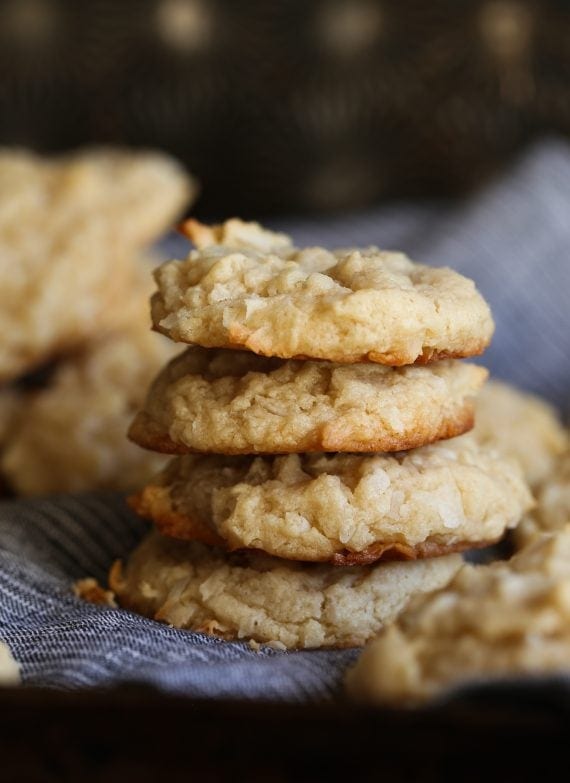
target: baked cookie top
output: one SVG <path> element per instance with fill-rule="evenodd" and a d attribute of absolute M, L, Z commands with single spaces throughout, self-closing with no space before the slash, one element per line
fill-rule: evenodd
<path fill-rule="evenodd" d="M 457 555 L 409 563 L 395 563 L 339 569 L 332 566 L 284 561 L 258 553 L 229 554 L 195 542 L 174 541 L 152 532 L 129 558 L 125 568 L 115 564 L 110 576 L 110 585 L 121 605 L 176 627 L 218 635 L 226 639 L 248 639 L 285 648 L 347 647 L 363 644 L 399 613 L 413 595 L 436 589 L 446 584 L 461 566 L 461 557 Z"/>
<path fill-rule="evenodd" d="M 348 692 L 357 699 L 396 705 L 421 702 L 460 685 L 526 675 L 537 675 L 568 670 L 570 657 L 570 525 L 562 530 L 539 537 L 508 561 L 484 566 L 465 565 L 448 586 L 428 597 L 414 600 L 396 622 L 384 630 L 364 651 L 347 680 Z"/>
<path fill-rule="evenodd" d="M 258 225 L 234 219 L 208 229 L 192 220 L 185 223 L 185 232 L 196 246 L 185 261 L 173 260 L 161 266 L 155 273 L 158 290 L 152 301 L 154 327 L 176 340 L 210 347 L 243 348 L 269 357 L 322 359 L 342 363 L 367 361 L 396 366 L 448 357 L 464 357 L 481 353 L 489 343 L 494 327 L 489 308 L 470 280 L 447 268 L 434 268 L 413 262 L 402 253 L 382 251 L 377 248 L 329 251 L 318 247 L 295 249 L 287 236 L 267 231 Z"/>
<path fill-rule="evenodd" d="M 481 391 L 476 400 L 476 423 L 474 434 L 481 444 L 497 448 L 509 456 L 517 459 L 522 467 L 528 482 L 534 487 L 538 486 L 554 468 L 557 459 L 566 447 L 567 439 L 565 430 L 555 409 L 539 397 L 519 390 L 509 384 L 491 379 Z"/>
<path fill-rule="evenodd" d="M 378 559 L 427 557 L 494 542 L 516 523 L 533 502 L 518 464 L 478 447 L 468 434 L 458 438 L 392 455 L 319 454 L 260 457 L 185 456 L 174 458 L 165 470 L 130 501 L 138 513 L 155 521 L 160 530 L 175 537 L 193 539 L 230 549 L 259 549 L 282 558 L 312 561 L 331 561 L 338 565 L 373 562 Z"/>
<path fill-rule="evenodd" d="M 122 318 L 122 311 L 132 295 L 132 259 L 146 243 L 154 241 L 177 217 L 195 189 L 192 182 L 175 161 L 162 154 L 108 150 L 88 150 L 58 158 L 45 158 L 26 152 L 0 151 L 0 291 L 0 382 L 10 380 L 51 359 L 115 328 Z"/>
<path fill-rule="evenodd" d="M 486 369 L 454 360 L 441 361 L 425 367 L 411 366 L 392 368 L 370 363 L 347 365 L 318 361 L 297 361 L 262 357 L 250 352 L 192 347 L 177 357 L 159 374 L 130 430 L 130 437 L 143 447 L 168 453 L 207 452 L 226 454 L 279 453 L 321 451 L 365 452 L 405 450 L 463 433 L 473 425 L 473 398 L 488 375 Z"/>

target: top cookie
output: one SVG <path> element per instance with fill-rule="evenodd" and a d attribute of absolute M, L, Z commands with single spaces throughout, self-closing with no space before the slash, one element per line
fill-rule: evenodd
<path fill-rule="evenodd" d="M 192 220 L 185 222 L 184 231 L 196 246 L 185 261 L 171 260 L 155 272 L 158 289 L 151 302 L 155 328 L 177 341 L 193 343 L 207 347 L 244 348 L 262 355 L 286 358 L 313 358 L 345 363 L 368 361 L 395 366 L 425 362 L 446 357 L 463 357 L 481 354 L 490 341 L 494 326 L 488 306 L 470 280 L 447 268 L 434 268 L 413 262 L 402 253 L 382 251 L 376 248 L 329 251 L 319 247 L 296 249 L 287 236 L 265 230 L 258 225 L 235 219 L 209 229 Z"/>

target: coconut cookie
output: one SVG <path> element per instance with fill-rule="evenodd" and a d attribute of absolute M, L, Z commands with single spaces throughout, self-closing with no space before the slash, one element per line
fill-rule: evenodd
<path fill-rule="evenodd" d="M 542 528 L 546 530 L 558 529 L 570 522 L 570 453 L 569 451 L 560 459 L 555 468 L 542 485 L 538 493 L 538 501 L 535 514 Z"/>
<path fill-rule="evenodd" d="M 297 250 L 286 236 L 263 230 L 258 224 L 233 220 L 210 229 L 188 220 L 185 231 L 198 247 L 183 261 L 169 261 L 155 272 L 158 289 L 152 300 L 154 327 L 176 340 L 211 347 L 244 348 L 262 355 L 286 358 L 322 359 L 342 363 L 369 361 L 394 366 L 448 357 L 463 357 L 481 353 L 490 341 L 494 327 L 490 311 L 472 281 L 447 268 L 434 268 L 413 262 L 402 253 L 382 251 L 376 248 L 330 251 L 316 247 Z"/>
<path fill-rule="evenodd" d="M 517 459 L 523 468 L 527 481 L 535 488 L 553 469 L 559 455 L 564 451 L 567 441 L 566 433 L 555 410 L 543 400 L 533 395 L 522 392 L 506 383 L 491 380 L 483 388 L 476 401 L 476 425 L 474 433 L 480 443 L 498 448 L 506 454 Z"/>
<path fill-rule="evenodd" d="M 144 451 L 128 441 L 126 432 L 134 410 L 141 404 L 146 387 L 160 366 L 171 357 L 176 348 L 159 335 L 151 332 L 145 319 L 143 323 L 132 322 L 129 330 L 102 339 L 84 352 L 62 363 L 46 388 L 20 398 L 18 422 L 11 430 L 1 461 L 1 470 L 12 489 L 21 494 L 33 494 L 80 491 L 101 488 L 131 491 L 141 486 L 158 470 L 164 466 L 164 457 Z"/>
<path fill-rule="evenodd" d="M 537 503 L 533 512 L 524 519 L 515 531 L 515 542 L 518 547 L 524 546 L 528 541 L 541 532 L 558 530 L 570 522 L 570 454 L 568 450 L 557 463 L 554 469 L 537 491 Z"/>
<path fill-rule="evenodd" d="M 395 455 L 308 454 L 279 457 L 256 457 L 188 456 L 174 458 L 166 469 L 130 502 L 138 513 L 153 520 L 162 532 L 175 537 L 193 539 L 230 549 L 259 549 L 282 558 L 312 561 L 328 561 L 341 565 L 372 562 L 381 558 L 411 559 L 429 557 L 497 541 L 533 503 L 518 465 L 479 448 L 468 435 Z"/>
<path fill-rule="evenodd" d="M 22 409 L 22 394 L 14 388 L 0 389 L 0 451 L 2 450 L 14 429 L 18 423 L 19 415 Z"/>
<path fill-rule="evenodd" d="M 349 693 L 357 699 L 396 705 L 420 702 L 457 686 L 520 676 L 570 672 L 570 526 L 554 534 L 543 534 L 510 560 L 483 566 L 465 565 L 448 586 L 430 596 L 413 601 L 401 617 L 366 648 L 347 680 Z"/>
<path fill-rule="evenodd" d="M 148 395 L 144 408 L 137 416 L 130 431 L 131 439 L 147 448 L 170 453 L 213 452 L 224 454 L 276 453 L 322 451 L 392 451 L 408 449 L 464 433 L 473 425 L 473 398 L 488 374 L 483 368 L 450 360 L 423 367 L 392 368 L 371 364 L 342 365 L 325 362 L 285 360 L 261 357 L 249 352 L 205 349 L 195 346 L 175 358 L 156 379 Z"/>
<path fill-rule="evenodd" d="M 12 655 L 9 647 L 4 641 L 0 641 L 0 686 L 10 686 L 19 685 L 21 681 L 20 667 Z"/>
<path fill-rule="evenodd" d="M 0 390 L 0 458 L 11 434 L 17 426 L 19 414 L 22 408 L 22 395 L 15 389 L 9 387 Z M 0 467 L 0 497 L 6 493 L 7 488 Z"/>
<path fill-rule="evenodd" d="M 87 151 L 49 160 L 26 152 L 0 151 L 0 291 L 0 381 L 7 381 L 27 372 L 36 366 L 116 327 L 122 320 L 123 308 L 132 291 L 132 256 L 145 244 L 156 239 L 178 215 L 189 199 L 194 185 L 174 160 L 162 154 L 104 150 Z"/>
<path fill-rule="evenodd" d="M 177 627 L 214 634 L 225 639 L 242 639 L 273 643 L 283 648 L 347 647 L 363 644 L 402 610 L 412 595 L 428 592 L 446 584 L 461 566 L 461 558 L 457 555 L 410 563 L 394 563 L 338 569 L 326 565 L 294 563 L 251 552 L 231 555 L 195 542 L 181 542 L 163 537 L 153 531 L 130 557 L 125 568 L 116 563 L 111 572 L 110 585 L 122 606 Z"/>

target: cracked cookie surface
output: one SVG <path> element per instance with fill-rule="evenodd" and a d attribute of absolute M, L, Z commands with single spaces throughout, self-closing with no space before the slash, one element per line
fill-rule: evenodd
<path fill-rule="evenodd" d="M 454 439 L 396 454 L 315 454 L 268 457 L 178 456 L 130 502 L 138 513 L 153 520 L 161 531 L 171 536 L 196 540 L 230 549 L 259 549 L 282 558 L 315 561 L 329 561 L 341 565 L 372 562 L 381 558 L 413 559 L 438 555 L 496 541 L 517 522 L 533 501 L 518 464 L 479 447 L 469 434 Z"/>
<path fill-rule="evenodd" d="M 494 326 L 488 306 L 471 281 L 448 268 L 435 268 L 413 262 L 402 253 L 383 251 L 376 248 L 331 251 L 317 247 L 296 249 L 285 235 L 264 230 L 260 225 L 234 219 L 210 228 L 188 220 L 185 231 L 197 246 L 184 261 L 174 260 L 162 265 L 155 273 L 158 290 L 153 297 L 152 306 L 154 327 L 176 341 L 192 343 L 205 347 L 244 348 L 262 355 L 286 358 L 322 359 L 342 363 L 369 361 L 394 366 L 427 362 L 434 359 L 471 356 L 481 353 L 490 342 Z"/>
<path fill-rule="evenodd" d="M 226 639 L 243 639 L 275 644 L 282 648 L 350 647 L 363 644 L 387 622 L 394 618 L 413 596 L 445 585 L 463 563 L 459 555 L 409 563 L 390 563 L 341 569 L 326 565 L 292 563 L 257 553 L 228 554 L 195 542 L 174 541 L 152 531 L 130 556 L 125 566 L 115 565 L 110 574 L 110 586 L 122 606 L 176 627 L 218 635 Z"/>
<path fill-rule="evenodd" d="M 285 360 L 261 357 L 251 352 L 207 349 L 193 347 L 177 357 L 159 374 L 131 428 L 130 435 L 135 442 L 147 448 L 168 453 L 209 452 L 224 454 L 278 453 L 318 451 L 366 452 L 403 450 L 462 434 L 473 424 L 473 398 L 486 378 L 487 370 L 454 360 L 442 361 L 423 367 L 391 368 L 375 364 L 340 365 L 327 362 Z"/>

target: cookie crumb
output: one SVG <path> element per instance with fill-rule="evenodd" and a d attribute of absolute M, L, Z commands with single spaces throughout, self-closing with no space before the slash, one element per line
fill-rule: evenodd
<path fill-rule="evenodd" d="M 115 608 L 118 608 L 113 591 L 104 589 L 95 578 L 85 578 L 74 583 L 73 590 L 77 597 L 94 604 L 105 605 Z"/>
<path fill-rule="evenodd" d="M 278 651 L 286 651 L 287 647 L 281 642 L 277 640 L 274 640 L 267 642 L 265 646 Z"/>
<path fill-rule="evenodd" d="M 210 619 L 197 628 L 196 631 L 210 635 L 223 637 L 226 632 L 227 632 L 227 628 L 214 619 Z"/>
<path fill-rule="evenodd" d="M 20 669 L 19 665 L 14 658 L 8 646 L 5 642 L 0 641 L 0 686 L 17 685 L 21 683 Z"/>

